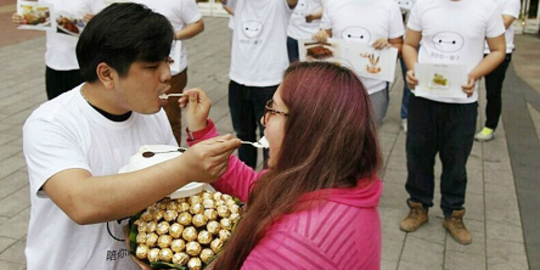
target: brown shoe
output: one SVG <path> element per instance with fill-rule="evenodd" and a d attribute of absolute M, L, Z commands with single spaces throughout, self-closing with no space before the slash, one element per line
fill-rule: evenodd
<path fill-rule="evenodd" d="M 451 218 L 445 218 L 443 225 L 444 227 L 457 242 L 461 244 L 467 245 L 472 243 L 472 236 L 465 226 L 463 222 L 463 217 L 465 213 L 464 207 L 462 210 L 453 210 Z"/>
<path fill-rule="evenodd" d="M 410 210 L 409 214 L 400 222 L 400 230 L 407 232 L 412 232 L 416 231 L 419 227 L 428 221 L 427 209 L 425 209 L 421 203 L 414 202 L 409 200 L 408 203 Z"/>

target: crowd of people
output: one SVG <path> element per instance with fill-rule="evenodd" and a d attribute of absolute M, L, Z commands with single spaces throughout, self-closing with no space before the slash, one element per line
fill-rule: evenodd
<path fill-rule="evenodd" d="M 23 148 L 28 167 L 32 207 L 25 254 L 28 269 L 139 269 L 128 256 L 120 220 L 134 214 L 192 181 L 209 182 L 218 190 L 246 202 L 245 213 L 225 249 L 211 265 L 212 269 L 265 269 L 278 263 L 282 269 L 380 269 L 382 237 L 378 206 L 384 183 L 377 175 L 383 164 L 377 131 L 384 121 L 389 102 L 389 82 L 361 76 L 351 69 L 327 62 L 299 62 L 298 40 L 311 39 L 323 43 L 329 38 L 360 42 L 381 51 L 392 47 L 398 49 L 405 83 L 401 114 L 406 134 L 407 178 L 403 180 L 410 198 L 403 198 L 411 210 L 398 226 L 403 231 L 414 232 L 429 220 L 428 209 L 433 206 L 435 157 L 439 154 L 442 164 L 440 182 L 444 217 L 443 226 L 458 243 L 470 244 L 473 238 L 463 222 L 467 177 L 466 165 L 474 140 L 487 141 L 492 140 L 501 112 L 501 94 L 504 76 L 514 50 L 511 24 L 519 14 L 520 0 L 416 0 L 410 10 L 405 10 L 392 0 L 221 0 L 230 16 L 229 26 L 232 31 L 228 102 L 236 138 L 229 135 L 219 136 L 210 116 L 211 102 L 203 89 L 187 89 L 187 61 L 185 45 L 181 45 L 180 70 L 171 71 L 171 50 L 181 41 L 195 37 L 204 30 L 203 20 L 194 0 L 138 0 L 106 6 L 102 1 L 72 0 L 39 0 L 61 10 L 83 16 L 87 23 L 79 38 L 48 31 L 45 60 L 48 101 L 33 112 L 23 127 Z M 466 99 L 415 96 L 419 81 L 414 71 L 417 63 L 461 64 L 467 67 Z M 116 174 L 141 145 L 179 145 L 181 141 L 180 110 L 185 113 L 188 150 L 179 157 L 146 169 L 126 174 Z M 478 108 L 478 81 L 485 76 L 487 100 L 485 127 L 475 136 Z M 264 135 L 270 146 L 263 153 L 264 170 L 257 171 L 257 148 L 241 144 L 241 140 L 255 142 Z M 171 93 L 185 93 L 181 98 L 164 100 L 159 96 Z M 21 23 L 21 15 L 13 14 L 12 19 L 15 24 Z"/>

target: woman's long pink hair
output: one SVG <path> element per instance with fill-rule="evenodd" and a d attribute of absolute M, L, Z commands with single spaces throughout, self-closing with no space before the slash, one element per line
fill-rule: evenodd
<path fill-rule="evenodd" d="M 298 204 L 299 198 L 308 193 L 322 189 L 335 188 L 349 188 L 367 184 L 383 163 L 368 95 L 361 81 L 351 70 L 330 63 L 314 62 L 294 64 L 287 69 L 282 84 L 282 99 L 288 109 L 289 114 L 285 127 L 285 133 L 280 152 L 275 167 L 270 170 L 257 181 L 247 203 L 247 209 L 235 232 L 222 253 L 217 259 L 215 269 L 239 269 L 251 251 L 263 237 L 267 229 L 278 219 L 284 215 L 307 208 L 305 204 Z"/>

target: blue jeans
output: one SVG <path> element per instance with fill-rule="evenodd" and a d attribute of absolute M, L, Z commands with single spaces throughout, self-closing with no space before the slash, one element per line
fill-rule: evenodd
<path fill-rule="evenodd" d="M 295 62 L 299 60 L 299 56 L 298 41 L 295 39 L 288 37 L 287 38 L 287 47 L 289 62 L 291 63 Z"/>
<path fill-rule="evenodd" d="M 407 119 L 408 117 L 408 107 L 409 102 L 410 90 L 408 87 L 406 80 L 406 74 L 407 70 L 406 66 L 402 57 L 399 57 L 400 62 L 402 71 L 403 81 L 404 81 L 403 94 L 401 108 L 401 119 Z"/>
<path fill-rule="evenodd" d="M 233 127 L 238 138 L 244 141 L 254 142 L 258 141 L 256 132 L 258 127 L 260 134 L 259 138 L 264 136 L 264 128 L 260 122 L 264 112 L 264 107 L 266 102 L 271 99 L 278 86 L 258 87 L 245 86 L 231 80 L 229 86 L 229 95 L 228 99 L 231 115 Z M 241 145 L 238 151 L 239 159 L 252 168 L 256 168 L 257 164 L 257 149 L 249 145 Z M 263 155 L 265 162 L 268 158 L 268 150 L 264 149 Z"/>

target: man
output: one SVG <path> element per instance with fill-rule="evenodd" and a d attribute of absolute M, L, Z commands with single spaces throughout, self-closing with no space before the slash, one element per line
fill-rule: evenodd
<path fill-rule="evenodd" d="M 134 214 L 166 196 L 191 181 L 212 182 L 226 170 L 228 157 L 239 145 L 239 141 L 224 137 L 225 142 L 209 141 L 198 147 L 193 147 L 177 158 L 150 168 L 132 173 L 117 175 L 118 171 L 143 144 L 176 144 L 165 114 L 160 108 L 162 104 L 158 96 L 168 90 L 171 76 L 168 63 L 168 57 L 174 33 L 170 24 L 166 18 L 138 4 L 112 4 L 98 14 L 88 23 L 77 44 L 77 56 L 85 83 L 41 106 L 27 120 L 23 129 L 24 151 L 28 166 L 32 207 L 27 240 L 26 255 L 28 269 L 139 269 L 130 259 L 123 240 L 122 225 L 115 221 Z"/>

